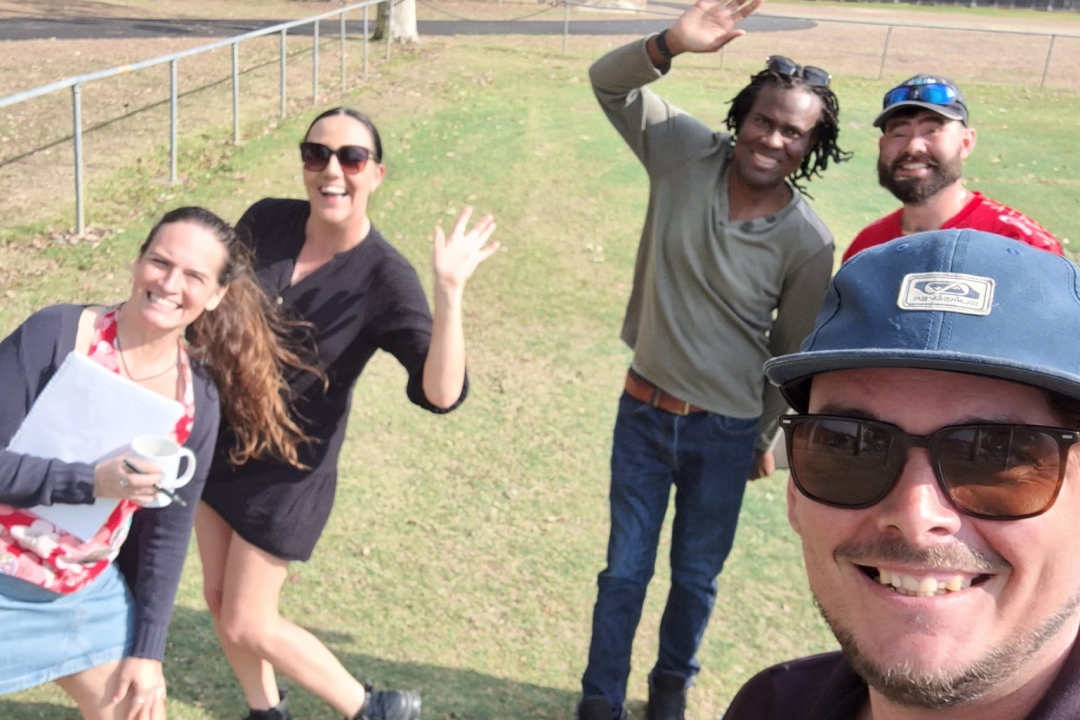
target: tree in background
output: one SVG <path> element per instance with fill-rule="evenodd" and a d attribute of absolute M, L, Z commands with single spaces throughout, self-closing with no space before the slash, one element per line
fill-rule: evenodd
<path fill-rule="evenodd" d="M 416 0 L 388 0 L 378 5 L 375 39 L 386 39 L 388 30 L 391 40 L 399 42 L 417 42 L 419 39 L 416 16 Z M 391 15 L 391 3 L 393 4 Z"/>

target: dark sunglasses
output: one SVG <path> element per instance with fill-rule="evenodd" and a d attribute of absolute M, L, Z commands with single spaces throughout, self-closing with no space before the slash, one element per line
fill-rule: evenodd
<path fill-rule="evenodd" d="M 346 145 L 334 150 L 320 143 L 308 142 L 300 142 L 300 148 L 301 158 L 305 169 L 314 172 L 319 172 L 325 169 L 331 157 L 336 156 L 343 172 L 349 174 L 355 174 L 361 172 L 374 153 L 366 148 L 360 146 Z"/>
<path fill-rule="evenodd" d="M 870 507 L 884 499 L 896 484 L 903 471 L 909 447 L 927 448 L 939 486 L 955 507 L 968 516 L 998 520 L 1013 520 L 1039 515 L 1053 506 L 1065 474 L 1069 448 L 1080 441 L 1080 433 L 1072 430 L 1020 424 L 975 424 L 944 427 L 927 436 L 912 435 L 891 424 L 866 419 L 820 415 L 793 415 L 779 419 L 785 433 L 792 480 L 804 496 L 827 505 L 850 509 Z"/>
<path fill-rule="evenodd" d="M 832 76 L 826 71 L 820 68 L 812 66 L 802 66 L 790 59 L 782 56 L 769 56 L 766 60 L 767 69 L 782 76 L 800 78 L 810 85 L 824 87 L 828 87 Z"/>
<path fill-rule="evenodd" d="M 957 94 L 955 90 L 947 85 L 938 83 L 930 83 L 919 85 L 905 85 L 894 88 L 885 94 L 882 108 L 887 108 L 898 103 L 909 101 L 918 101 L 945 106 L 953 104 L 957 99 Z"/>

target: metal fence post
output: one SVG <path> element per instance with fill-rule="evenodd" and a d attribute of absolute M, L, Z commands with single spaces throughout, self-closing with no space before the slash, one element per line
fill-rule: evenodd
<path fill-rule="evenodd" d="M 239 118 L 239 72 L 238 43 L 234 42 L 232 45 L 232 74 L 233 72 L 232 93 L 233 125 L 233 136 L 234 145 L 239 145 L 240 141 Z"/>
<path fill-rule="evenodd" d="M 280 36 L 280 73 L 279 84 L 280 106 L 280 115 L 281 119 L 286 119 L 286 67 L 287 45 L 287 29 L 282 29 Z"/>
<path fill-rule="evenodd" d="M 879 70 L 878 80 L 883 79 L 886 64 L 893 30 L 893 26 L 889 26 L 887 32 L 883 48 Z"/>
<path fill-rule="evenodd" d="M 564 8 L 563 38 L 562 53 L 565 57 L 567 53 L 568 47 L 568 40 L 570 17 L 570 9 L 569 4 L 564 0 L 563 4 Z"/>
<path fill-rule="evenodd" d="M 386 0 L 388 12 L 387 13 L 386 34 L 385 61 L 389 61 L 391 56 L 392 28 L 393 22 L 393 0 Z"/>
<path fill-rule="evenodd" d="M 177 159 L 178 149 L 177 144 L 178 108 L 178 60 L 174 59 L 170 61 L 170 183 L 177 183 Z"/>
<path fill-rule="evenodd" d="M 1051 39 L 1049 45 L 1043 72 L 1040 84 L 1040 88 L 1044 88 L 1045 86 L 1051 65 L 1054 47 L 1057 35 L 1051 35 Z"/>
<path fill-rule="evenodd" d="M 342 10 L 340 16 L 340 58 L 341 92 L 343 95 L 346 91 L 346 24 L 345 11 Z"/>
<path fill-rule="evenodd" d="M 85 231 L 83 173 L 83 155 L 81 117 L 81 85 L 77 83 L 72 86 L 73 118 L 73 132 L 75 163 L 76 220 L 76 233 L 80 235 Z"/>
<path fill-rule="evenodd" d="M 314 108 L 318 103 L 319 54 L 319 36 L 320 22 L 318 19 L 314 22 L 313 43 L 313 66 L 312 89 L 312 104 Z"/>

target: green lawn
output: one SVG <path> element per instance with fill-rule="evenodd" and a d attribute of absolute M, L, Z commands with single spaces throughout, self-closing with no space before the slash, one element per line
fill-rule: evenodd
<path fill-rule="evenodd" d="M 432 40 L 380 67 L 378 80 L 345 101 L 373 115 L 383 134 L 389 172 L 371 207 L 376 223 L 427 277 L 430 225 L 447 224 L 464 201 L 498 216 L 498 237 L 507 248 L 479 270 L 467 294 L 472 395 L 460 412 L 434 417 L 407 405 L 403 373 L 390 358 L 378 356 L 358 385 L 335 512 L 315 556 L 284 589 L 283 612 L 318 633 L 356 675 L 384 686 L 416 687 L 424 691 L 425 719 L 570 718 L 586 653 L 596 575 L 604 560 L 610 430 L 629 353 L 617 338 L 647 193 L 645 175 L 601 114 L 587 85 L 586 66 L 611 40 L 577 42 L 565 59 L 554 40 L 471 38 L 468 42 Z M 302 195 L 295 146 L 311 114 L 264 135 L 253 126 L 239 149 L 221 144 L 230 131 L 185 138 L 181 187 L 164 186 L 160 160 L 94 185 L 94 223 L 119 231 L 99 244 L 58 245 L 38 226 L 0 228 L 1 330 L 9 330 L 31 310 L 53 301 L 116 301 L 126 293 L 128 262 L 155 216 L 179 204 L 204 204 L 232 220 L 259 197 Z M 720 598 L 700 655 L 704 669 L 691 696 L 689 718 L 715 720 L 743 680 L 770 662 L 834 647 L 809 600 L 796 541 L 784 516 L 785 476 L 779 474 L 750 486 L 733 554 L 721 579 Z M 1080 165 L 1075 133 L 1080 97 L 1011 87 L 964 85 L 979 122 L 979 146 L 967 170 L 973 187 L 1033 214 L 1059 236 L 1079 241 Z M 197 557 L 192 553 L 178 602 L 166 665 L 171 720 L 239 719 L 246 711 L 201 601 Z M 842 106 L 842 145 L 857 156 L 810 185 L 816 208 L 844 247 L 859 227 L 897 205 L 875 182 L 876 135 L 869 124 L 885 86 L 875 81 L 836 79 Z M 661 92 L 708 122 L 719 124 L 748 68 L 717 72 L 703 59 L 691 59 L 658 86 Z M 667 582 L 666 539 L 639 633 L 630 694 L 639 717 Z M 0 717 L 16 720 L 69 718 L 75 714 L 56 690 L 44 688 L 0 699 Z M 327 720 L 337 715 L 300 690 L 291 701 L 296 718 Z"/>

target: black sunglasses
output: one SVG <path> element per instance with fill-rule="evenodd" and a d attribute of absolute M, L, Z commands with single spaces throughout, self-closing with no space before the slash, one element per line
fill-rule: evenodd
<path fill-rule="evenodd" d="M 301 158 L 305 169 L 314 172 L 319 172 L 325 169 L 331 157 L 336 156 L 343 172 L 349 174 L 355 174 L 361 172 L 368 161 L 375 155 L 372 151 L 360 146 L 346 145 L 334 150 L 320 143 L 308 142 L 300 142 L 300 148 Z"/>
<path fill-rule="evenodd" d="M 768 70 L 787 77 L 801 78 L 808 84 L 813 86 L 828 87 L 832 76 L 823 69 L 813 66 L 803 66 L 786 57 L 773 55 L 766 58 L 766 66 Z"/>
<path fill-rule="evenodd" d="M 960 512 L 974 517 L 998 520 L 1013 520 L 1036 516 L 1051 508 L 1058 494 L 1066 471 L 1069 448 L 1080 441 L 1080 433 L 1068 429 L 1018 424 L 979 424 L 948 426 L 926 436 L 913 435 L 892 424 L 864 419 L 822 415 L 783 416 L 779 421 L 785 432 L 792 481 L 804 496 L 827 505 L 852 509 L 869 507 L 884 499 L 900 479 L 909 447 L 927 448 L 940 488 Z"/>

